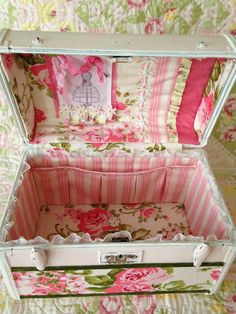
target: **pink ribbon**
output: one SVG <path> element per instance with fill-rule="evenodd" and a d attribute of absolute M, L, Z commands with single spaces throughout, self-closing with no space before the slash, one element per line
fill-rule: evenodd
<path fill-rule="evenodd" d="M 94 56 L 87 56 L 89 57 L 85 57 L 85 63 L 82 65 L 81 65 L 79 69 L 72 63 L 67 59 L 67 67 L 70 73 L 74 76 L 84 73 L 89 72 L 93 66 L 97 67 L 97 73 L 100 81 L 103 82 L 104 78 L 103 65 L 103 61 L 100 57 Z"/>

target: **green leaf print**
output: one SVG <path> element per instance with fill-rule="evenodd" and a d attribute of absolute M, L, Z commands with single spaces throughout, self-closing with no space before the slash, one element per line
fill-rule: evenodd
<path fill-rule="evenodd" d="M 192 21 L 191 23 L 192 25 L 198 22 L 201 17 L 202 13 L 203 13 L 200 5 L 195 2 L 193 2 L 192 13 Z"/>
<path fill-rule="evenodd" d="M 108 286 L 104 287 L 90 287 L 86 289 L 92 291 L 97 292 L 104 292 L 105 290 L 106 289 L 110 287 Z"/>
<path fill-rule="evenodd" d="M 125 270 L 120 268 L 118 269 L 114 269 L 107 273 L 107 274 L 110 278 L 115 279 L 115 275 Z"/>
<path fill-rule="evenodd" d="M 162 288 L 164 290 L 183 290 L 185 288 L 185 284 L 183 280 L 178 280 L 176 281 L 172 281 L 163 285 Z"/>
<path fill-rule="evenodd" d="M 174 268 L 172 267 L 169 267 L 165 268 L 166 271 L 169 275 L 173 273 L 174 272 Z"/>
<path fill-rule="evenodd" d="M 128 17 L 128 22 L 133 23 L 133 24 L 144 23 L 146 19 L 145 17 L 145 13 L 143 11 L 139 11 L 134 14 Z"/>
<path fill-rule="evenodd" d="M 132 233 L 132 239 L 135 240 L 144 240 L 149 235 L 151 231 L 150 230 L 142 229 L 142 228 L 137 230 L 133 232 Z"/>
<path fill-rule="evenodd" d="M 108 286 L 113 284 L 113 280 L 109 276 L 105 275 L 101 275 L 97 276 L 86 276 L 84 277 L 85 281 L 89 283 L 89 284 L 101 286 Z"/>
<path fill-rule="evenodd" d="M 90 23 L 89 22 L 89 13 L 87 4 L 83 3 L 85 4 L 81 4 L 76 10 L 76 13 L 82 21 L 86 24 Z"/>

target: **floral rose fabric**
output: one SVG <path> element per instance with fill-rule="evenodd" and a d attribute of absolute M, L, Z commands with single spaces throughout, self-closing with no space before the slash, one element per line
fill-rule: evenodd
<path fill-rule="evenodd" d="M 124 294 L 128 293 L 147 292 L 154 293 L 160 291 L 166 291 L 171 292 L 178 289 L 183 291 L 202 290 L 207 290 L 215 280 L 215 273 L 219 273 L 221 269 L 212 266 L 196 268 L 190 267 L 153 267 L 123 268 L 121 267 L 112 269 L 112 267 L 98 269 L 94 268 L 88 269 L 79 269 L 68 268 L 65 270 L 25 271 L 13 270 L 13 277 L 15 281 L 17 289 L 21 296 L 49 296 L 99 294 L 98 295 L 113 293 Z M 116 304 L 117 300 L 115 297 L 111 297 L 116 309 L 120 304 Z M 105 305 L 101 304 L 102 308 Z"/>
<path fill-rule="evenodd" d="M 161 235 L 166 239 L 172 239 L 178 232 L 186 236 L 192 233 L 187 218 L 184 206 L 183 204 L 169 203 L 146 203 L 142 204 L 122 204 L 82 205 L 46 205 L 41 208 L 35 236 L 41 236 L 51 241 L 53 236 L 58 234 L 65 238 L 73 232 L 81 236 L 86 233 L 90 234 L 92 239 L 100 238 L 104 238 L 107 234 L 125 230 L 130 232 L 133 240 L 142 240 L 155 237 Z"/>

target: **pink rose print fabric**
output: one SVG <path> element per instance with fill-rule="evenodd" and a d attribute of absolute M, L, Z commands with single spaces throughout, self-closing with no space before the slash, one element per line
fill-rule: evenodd
<path fill-rule="evenodd" d="M 150 291 L 154 290 L 152 285 L 161 283 L 166 281 L 172 277 L 164 270 L 159 268 L 132 268 L 119 273 L 115 277 L 116 279 L 113 286 L 105 291 L 112 293 L 119 292 L 133 292 Z"/>
<path fill-rule="evenodd" d="M 25 297 L 30 296 L 38 296 L 83 295 L 124 294 L 148 292 L 152 294 L 163 291 L 168 292 L 179 290 L 186 291 L 196 291 L 209 289 L 215 280 L 216 273 L 222 270 L 212 266 L 196 268 L 192 267 L 131 267 L 124 267 L 123 269 L 121 264 L 119 268 L 112 268 L 112 266 L 108 268 L 72 268 L 68 267 L 60 270 L 48 269 L 42 271 L 13 269 L 13 277 L 18 291 L 20 295 Z M 122 307 L 122 301 L 115 296 L 111 296 L 107 299 L 101 299 L 100 304 L 100 309 L 107 313 L 108 306 L 107 301 L 111 302 L 109 307 L 114 310 L 110 313 L 115 313 Z M 139 303 L 138 298 L 135 302 Z"/>
<path fill-rule="evenodd" d="M 80 237 L 87 232 L 92 239 L 103 238 L 108 234 L 124 230 L 130 231 L 133 240 L 142 240 L 155 237 L 161 235 L 166 239 L 172 239 L 178 232 L 186 236 L 192 233 L 187 218 L 184 206 L 180 204 L 172 203 L 155 203 L 141 204 L 114 204 L 92 205 L 72 205 L 68 206 L 58 205 L 46 205 L 41 208 L 35 236 L 41 236 L 51 241 L 53 237 L 58 234 L 64 237 L 76 232 Z"/>

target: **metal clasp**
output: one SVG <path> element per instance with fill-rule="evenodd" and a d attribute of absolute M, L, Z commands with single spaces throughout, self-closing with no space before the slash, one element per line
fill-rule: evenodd
<path fill-rule="evenodd" d="M 129 252 L 119 251 L 121 252 L 115 252 L 101 253 L 100 251 L 100 263 L 105 264 L 113 264 L 140 263 L 142 262 L 142 259 L 143 251 Z"/>

